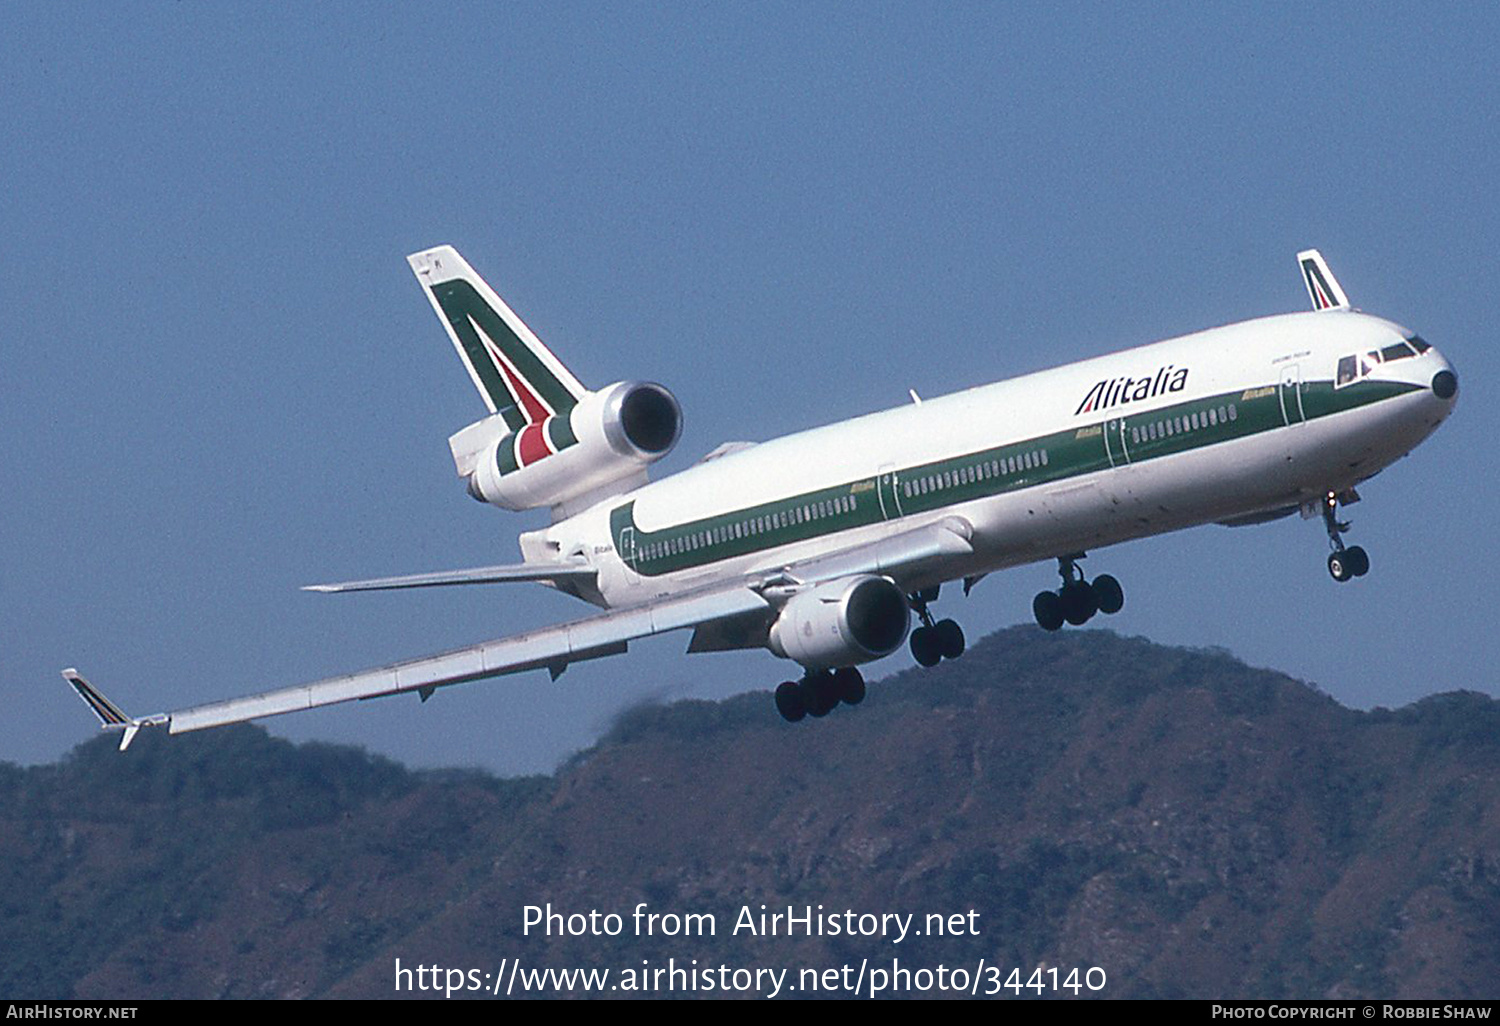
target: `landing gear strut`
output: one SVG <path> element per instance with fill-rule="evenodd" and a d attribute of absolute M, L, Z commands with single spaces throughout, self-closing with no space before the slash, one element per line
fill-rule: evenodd
<path fill-rule="evenodd" d="M 1056 631 L 1066 622 L 1077 626 L 1086 622 L 1097 612 L 1113 614 L 1123 608 L 1124 600 L 1123 589 L 1112 575 L 1100 575 L 1091 583 L 1087 581 L 1077 561 L 1087 556 L 1082 552 L 1058 558 L 1058 570 L 1063 582 L 1059 591 L 1043 591 L 1034 598 L 1033 611 L 1037 623 L 1047 631 Z"/>
<path fill-rule="evenodd" d="M 952 618 L 935 622 L 928 607 L 938 596 L 940 588 L 934 587 L 909 595 L 909 602 L 918 615 L 922 625 L 912 631 L 909 642 L 911 651 L 916 662 L 925 667 L 933 666 L 943 659 L 956 659 L 964 653 L 966 645 L 962 629 Z"/>
<path fill-rule="evenodd" d="M 782 717 L 790 722 L 798 722 L 808 715 L 818 718 L 825 716 L 841 703 L 855 706 L 864 700 L 866 688 L 861 672 L 853 666 L 834 670 L 809 671 L 800 682 L 782 682 L 775 691 L 775 704 Z"/>
<path fill-rule="evenodd" d="M 1370 566 L 1369 556 L 1361 546 L 1345 547 L 1341 536 L 1349 530 L 1350 524 L 1336 518 L 1338 499 L 1336 493 L 1330 492 L 1324 496 L 1322 503 L 1322 514 L 1332 550 L 1327 563 L 1330 574 L 1337 581 L 1342 583 L 1367 574 Z"/>

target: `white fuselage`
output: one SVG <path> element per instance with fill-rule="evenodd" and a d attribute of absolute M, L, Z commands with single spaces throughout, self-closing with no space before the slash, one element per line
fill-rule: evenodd
<path fill-rule="evenodd" d="M 523 548 L 585 554 L 599 569 L 599 591 L 609 607 L 632 606 L 737 575 L 765 571 L 956 515 L 971 524 L 973 553 L 964 566 L 943 568 L 950 580 L 1183 528 L 1286 509 L 1365 480 L 1411 450 L 1438 426 L 1453 406 L 1433 393 L 1432 381 L 1448 364 L 1435 348 L 1381 362 L 1364 355 L 1400 346 L 1412 334 L 1394 323 L 1361 313 L 1338 311 L 1281 315 L 1228 325 L 778 438 L 719 457 L 611 499 L 523 539 Z M 1340 383 L 1351 356 L 1364 373 Z"/>

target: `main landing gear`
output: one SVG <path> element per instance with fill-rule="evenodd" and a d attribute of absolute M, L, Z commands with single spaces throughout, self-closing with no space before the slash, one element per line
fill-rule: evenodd
<path fill-rule="evenodd" d="M 1327 563 L 1330 574 L 1337 581 L 1341 583 L 1363 576 L 1370 570 L 1370 560 L 1364 549 L 1359 546 L 1345 547 L 1341 536 L 1350 528 L 1350 523 L 1337 520 L 1336 515 L 1338 496 L 1330 491 L 1324 497 L 1322 503 L 1322 514 L 1332 550 Z"/>
<path fill-rule="evenodd" d="M 1034 599 L 1033 610 L 1036 621 L 1044 630 L 1056 631 L 1066 622 L 1076 626 L 1085 623 L 1097 612 L 1114 615 L 1124 604 L 1123 588 L 1112 575 L 1100 575 L 1090 584 L 1076 562 L 1087 555 L 1082 552 L 1058 558 L 1058 570 L 1064 582 L 1059 591 L 1042 591 Z"/>
<path fill-rule="evenodd" d="M 918 615 L 922 625 L 912 631 L 909 639 L 910 649 L 916 662 L 924 667 L 932 667 L 943 659 L 956 659 L 964 653 L 966 644 L 962 629 L 952 618 L 935 622 L 928 607 L 930 602 L 935 601 L 939 593 L 937 586 L 909 595 L 909 602 Z"/>
<path fill-rule="evenodd" d="M 777 687 L 774 697 L 778 712 L 789 722 L 798 722 L 808 714 L 816 718 L 825 716 L 841 703 L 857 706 L 866 696 L 866 686 L 860 671 L 853 666 L 834 670 L 809 671 L 800 682 L 785 681 Z"/>

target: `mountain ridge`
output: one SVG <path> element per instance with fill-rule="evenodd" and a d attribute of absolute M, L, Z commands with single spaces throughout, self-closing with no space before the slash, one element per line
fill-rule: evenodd
<path fill-rule="evenodd" d="M 0 970 L 0 991 L 32 997 L 391 996 L 394 961 L 487 969 L 510 957 L 539 966 L 624 968 L 646 959 L 816 968 L 896 955 L 911 965 L 972 964 L 981 957 L 1027 974 L 1038 965 L 1106 968 L 1105 996 L 1492 996 L 1500 966 L 1500 702 L 1469 691 L 1435 695 L 1397 710 L 1351 711 L 1310 686 L 1212 649 L 1170 648 L 1100 630 L 1050 634 L 1020 626 L 985 637 L 961 660 L 873 684 L 865 704 L 791 727 L 778 719 L 765 693 L 627 709 L 599 741 L 544 777 L 499 779 L 478 771 L 412 771 L 354 748 L 277 741 L 255 726 L 138 741 L 124 756 L 99 737 L 50 767 L 0 767 L 0 948 L 20 953 Z M 847 937 L 754 938 L 726 933 L 740 908 L 761 906 L 979 914 L 980 936 L 909 938 L 899 946 Z M 561 911 L 713 913 L 725 929 L 707 938 L 522 936 L 522 907 L 549 903 Z"/>

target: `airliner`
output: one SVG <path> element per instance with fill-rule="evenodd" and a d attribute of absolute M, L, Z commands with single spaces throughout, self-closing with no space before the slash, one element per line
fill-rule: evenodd
<path fill-rule="evenodd" d="M 926 400 L 760 443 L 727 442 L 679 473 L 651 482 L 648 469 L 672 450 L 682 431 L 682 411 L 672 392 L 654 382 L 622 381 L 591 391 L 574 376 L 453 248 L 443 245 L 407 259 L 489 413 L 449 438 L 457 474 L 473 499 L 507 510 L 549 509 L 550 526 L 519 534 L 520 563 L 308 586 L 329 593 L 517 582 L 546 585 L 598 608 L 577 620 L 429 657 L 172 712 L 132 718 L 71 668 L 62 674 L 125 749 L 142 726 L 185 732 L 359 699 L 414 693 L 425 703 L 439 687 L 542 668 L 555 680 L 573 663 L 625 652 L 630 640 L 689 629 L 688 652 L 765 649 L 801 668 L 773 690 L 775 708 L 792 723 L 862 701 L 867 691 L 860 667 L 908 647 L 923 667 L 963 655 L 966 639 L 957 621 L 933 614 L 942 586 L 957 583 L 965 593 L 990 572 L 1054 561 L 1060 583 L 1035 595 L 1033 616 L 1048 632 L 1122 610 L 1124 589 L 1111 574 L 1088 577 L 1080 566 L 1088 551 L 1202 524 L 1251 525 L 1295 514 L 1321 521 L 1329 542 L 1328 571 L 1338 583 L 1365 576 L 1371 563 L 1363 547 L 1345 545 L 1340 508 L 1360 500 L 1356 488 L 1426 439 L 1453 410 L 1459 383 L 1450 363 L 1416 332 L 1354 309 L 1318 250 L 1297 254 L 1313 310 L 1244 321 Z"/>

